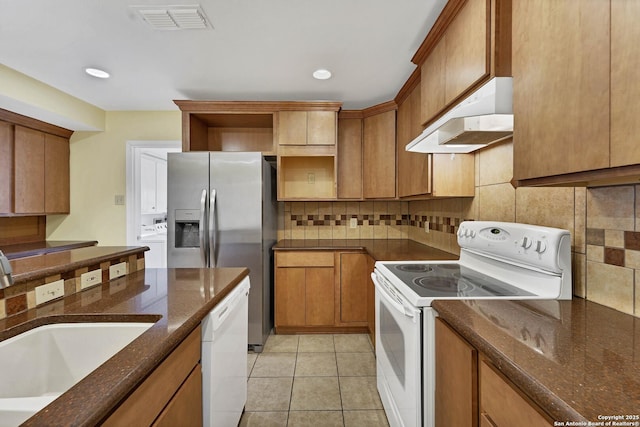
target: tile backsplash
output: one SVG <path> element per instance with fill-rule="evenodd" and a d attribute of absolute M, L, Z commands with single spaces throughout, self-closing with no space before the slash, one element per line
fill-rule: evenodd
<path fill-rule="evenodd" d="M 572 236 L 573 294 L 640 318 L 640 185 L 630 185 L 592 188 L 570 187 L 523 187 L 516 189 L 511 185 L 513 147 L 510 141 L 475 152 L 475 197 L 410 201 L 325 202 L 283 202 L 279 208 L 279 239 L 366 239 L 409 238 L 454 253 L 460 253 L 455 234 L 460 223 L 465 220 L 490 220 L 527 223 L 568 229 Z M 350 228 L 351 218 L 357 218 L 357 228 Z"/>

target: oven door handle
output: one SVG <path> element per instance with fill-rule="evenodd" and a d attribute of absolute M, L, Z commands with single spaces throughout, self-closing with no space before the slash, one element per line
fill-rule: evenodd
<path fill-rule="evenodd" d="M 415 309 L 412 309 L 406 306 L 403 301 L 399 300 L 395 297 L 389 294 L 384 285 L 380 283 L 375 273 L 371 273 L 371 277 L 375 287 L 378 291 L 382 297 L 398 311 L 403 314 L 407 317 L 415 319 Z"/>

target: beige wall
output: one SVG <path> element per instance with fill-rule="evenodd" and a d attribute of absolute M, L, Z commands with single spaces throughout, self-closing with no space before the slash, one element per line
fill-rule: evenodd
<path fill-rule="evenodd" d="M 626 186 L 591 188 L 514 188 L 510 183 L 512 176 L 513 148 L 510 142 L 479 151 L 476 155 L 476 196 L 472 199 L 457 199 L 411 202 L 409 206 L 410 217 L 420 217 L 434 214 L 453 222 L 465 219 L 511 221 L 563 228 L 569 230 L 572 236 L 574 294 L 629 314 L 640 316 L 640 275 L 636 273 L 640 267 L 640 186 Z M 457 249 L 454 233 L 432 232 L 428 234 L 418 227 L 409 227 L 409 238 L 446 250 Z"/>
<path fill-rule="evenodd" d="M 364 202 L 285 202 L 279 204 L 278 239 L 379 239 L 408 238 L 408 202 L 366 201 Z M 357 219 L 358 224 L 356 228 L 350 228 L 351 217 Z"/>
<path fill-rule="evenodd" d="M 126 245 L 126 206 L 114 204 L 114 195 L 126 195 L 126 142 L 130 140 L 181 140 L 181 115 L 179 111 L 161 112 L 132 112 L 107 112 L 105 132 L 76 132 L 72 135 L 70 147 L 70 179 L 71 215 L 47 216 L 47 240 L 97 240 L 100 245 Z"/>
<path fill-rule="evenodd" d="M 572 236 L 573 274 L 574 295 L 602 304 L 620 311 L 640 317 L 640 186 L 629 185 L 586 189 L 569 187 L 515 188 L 510 184 L 513 174 L 513 144 L 508 142 L 477 152 L 475 156 L 475 197 L 405 202 L 385 202 L 281 203 L 279 211 L 279 238 L 334 238 L 409 238 L 454 253 L 459 253 L 456 237 L 457 228 L 463 220 L 489 220 L 527 223 L 568 229 Z M 359 225 L 356 230 L 348 227 L 350 217 L 358 217 Z M 425 224 L 430 231 L 425 233 Z"/>
<path fill-rule="evenodd" d="M 105 112 L 101 109 L 32 78 L 0 64 L 0 108 L 31 117 L 69 129 L 76 130 L 87 130 L 96 131 L 103 130 L 105 126 Z"/>

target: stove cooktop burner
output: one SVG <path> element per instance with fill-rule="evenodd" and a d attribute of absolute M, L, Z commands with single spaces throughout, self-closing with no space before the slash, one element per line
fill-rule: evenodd
<path fill-rule="evenodd" d="M 424 276 L 413 279 L 413 283 L 426 289 L 430 289 L 435 291 L 463 293 L 473 289 L 473 285 L 467 282 L 459 280 L 457 277 L 451 276 Z"/>
<path fill-rule="evenodd" d="M 428 272 L 432 271 L 432 267 L 426 264 L 398 264 L 394 267 L 401 271 L 409 272 L 414 273 L 421 273 Z"/>
<path fill-rule="evenodd" d="M 385 264 L 400 280 L 421 296 L 437 298 L 461 298 L 498 296 L 502 297 L 515 296 L 531 296 L 532 294 L 521 289 L 503 282 L 474 270 L 464 267 L 457 263 L 397 263 L 399 264 Z"/>

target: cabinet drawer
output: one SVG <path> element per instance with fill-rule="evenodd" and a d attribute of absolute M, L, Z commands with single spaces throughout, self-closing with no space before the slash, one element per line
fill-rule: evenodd
<path fill-rule="evenodd" d="M 276 267 L 304 267 L 308 266 L 317 267 L 334 267 L 334 252 L 303 251 L 280 251 L 276 253 Z"/>
<path fill-rule="evenodd" d="M 494 426 L 498 427 L 515 425 L 525 427 L 552 426 L 551 422 L 540 412 L 533 402 L 529 402 L 514 386 L 483 359 L 480 364 L 480 406 L 481 414 L 480 418 L 483 426 Z"/>
<path fill-rule="evenodd" d="M 107 426 L 142 425 L 151 425 L 169 402 L 200 360 L 201 346 L 201 328 L 199 325 L 147 378 L 111 415 L 102 425 Z"/>

